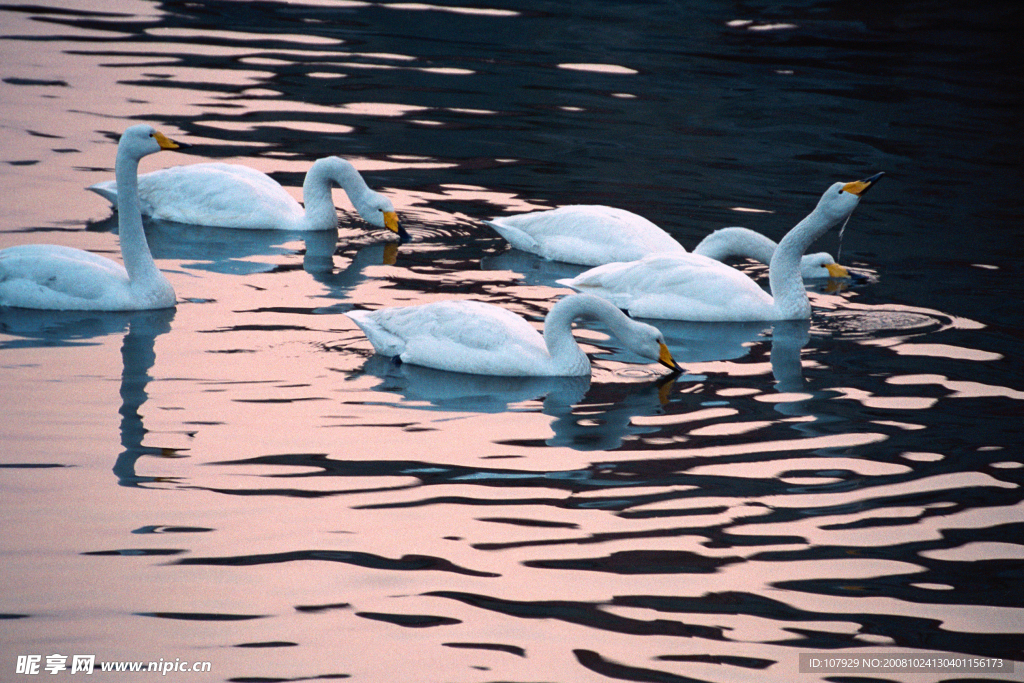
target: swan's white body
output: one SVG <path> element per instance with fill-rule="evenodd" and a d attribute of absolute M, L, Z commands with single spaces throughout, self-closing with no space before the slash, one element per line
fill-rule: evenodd
<path fill-rule="evenodd" d="M 687 253 L 655 254 L 633 262 L 608 264 L 591 269 L 574 278 L 558 281 L 576 290 L 600 296 L 637 317 L 719 322 L 793 320 L 810 318 L 811 308 L 801 276 L 801 256 L 806 248 L 828 230 L 848 218 L 859 202 L 861 196 L 880 175 L 862 181 L 835 184 L 825 192 L 815 209 L 786 235 L 775 250 L 769 265 L 770 296 L 745 274 L 720 262 L 699 254 Z"/>
<path fill-rule="evenodd" d="M 741 227 L 727 227 L 715 231 L 708 235 L 693 249 L 692 253 L 702 255 L 715 260 L 724 262 L 732 258 L 748 258 L 764 264 L 770 263 L 778 244 L 769 238 L 755 231 Z M 804 279 L 849 278 L 849 273 L 846 268 L 836 263 L 834 258 L 826 252 L 802 255 L 800 266 L 801 274 Z"/>
<path fill-rule="evenodd" d="M 513 247 L 551 260 L 592 266 L 615 262 L 636 260 L 650 253 L 681 252 L 685 249 L 666 232 L 650 221 L 626 210 L 597 205 L 571 205 L 555 209 L 503 217 L 484 222 L 504 237 Z"/>
<path fill-rule="evenodd" d="M 21 245 L 0 250 L 0 305 L 21 308 L 67 310 L 119 311 L 156 309 L 175 306 L 176 298 L 172 286 L 156 266 L 150 252 L 143 228 L 136 183 L 140 158 L 164 149 L 174 149 L 180 146 L 145 124 L 127 128 L 118 144 L 115 171 L 117 180 L 124 190 L 117 200 L 119 207 L 119 238 L 124 266 L 106 258 L 81 250 L 59 245 Z"/>
<path fill-rule="evenodd" d="M 546 316 L 543 336 L 527 321 L 506 309 L 477 301 L 443 301 L 415 306 L 380 309 L 376 311 L 352 311 L 347 314 L 364 332 L 377 352 L 408 363 L 442 370 L 483 375 L 518 376 L 588 376 L 591 371 L 590 362 L 572 335 L 571 323 L 580 316 L 600 319 L 626 348 L 678 371 L 660 332 L 651 325 L 631 320 L 620 311 L 600 298 L 582 295 L 572 295 L 559 300 Z"/>
<path fill-rule="evenodd" d="M 142 214 L 158 219 L 203 226 L 260 230 L 324 231 L 337 229 L 338 219 L 332 196 L 334 183 L 344 189 L 353 205 L 362 218 L 376 227 L 387 228 L 405 237 L 390 199 L 370 189 L 352 163 L 337 157 L 326 157 L 315 162 L 307 173 L 303 185 L 304 208 L 278 183 L 264 173 L 245 166 L 215 162 L 172 167 L 141 175 L 138 180 Z M 116 203 L 118 188 L 116 181 L 103 181 L 87 188 Z"/>
<path fill-rule="evenodd" d="M 646 255 L 685 252 L 685 248 L 660 227 L 643 217 L 625 210 L 601 205 L 570 205 L 555 209 L 503 217 L 484 222 L 505 238 L 514 248 L 538 255 L 549 260 L 591 266 L 638 260 Z M 749 258 L 768 265 L 777 245 L 774 241 L 750 229 L 734 227 L 717 230 L 705 238 L 693 251 L 722 262 L 730 258 Z M 805 278 L 849 277 L 849 273 L 826 252 L 803 256 L 801 270 Z"/>

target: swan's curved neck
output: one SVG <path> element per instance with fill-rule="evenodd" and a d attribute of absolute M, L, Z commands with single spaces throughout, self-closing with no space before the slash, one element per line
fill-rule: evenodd
<path fill-rule="evenodd" d="M 768 237 L 749 229 L 740 227 L 730 227 L 717 230 L 708 235 L 695 248 L 693 252 L 720 261 L 724 261 L 731 257 L 744 258 L 749 258 L 765 264 L 769 263 L 777 247 L 776 243 Z"/>
<path fill-rule="evenodd" d="M 836 220 L 819 206 L 789 231 L 779 243 L 769 263 L 769 281 L 778 319 L 794 319 L 810 317 L 810 306 L 801 272 L 801 262 L 804 252 L 812 243 L 836 224 Z"/>
<path fill-rule="evenodd" d="M 332 196 L 332 189 L 335 183 L 343 189 L 358 212 L 362 215 L 366 203 L 365 196 L 372 191 L 352 164 L 337 157 L 328 157 L 316 161 L 307 173 L 303 185 L 303 198 L 307 221 L 315 230 L 333 229 L 337 227 L 337 215 Z"/>
<path fill-rule="evenodd" d="M 590 363 L 572 334 L 572 322 L 578 318 L 587 318 L 598 319 L 608 327 L 610 332 L 617 337 L 622 337 L 629 322 L 629 318 L 613 305 L 603 299 L 589 295 L 572 295 L 562 299 L 554 305 L 546 317 L 544 329 L 544 339 L 552 360 L 568 374 L 578 374 L 580 367 L 587 373 L 590 369 Z M 573 373 L 567 371 L 578 371 Z"/>
<path fill-rule="evenodd" d="M 115 164 L 115 175 L 118 191 L 117 195 L 119 238 L 124 266 L 132 283 L 146 283 L 163 278 L 152 257 L 143 227 L 138 189 L 138 172 L 139 160 L 119 147 Z"/>

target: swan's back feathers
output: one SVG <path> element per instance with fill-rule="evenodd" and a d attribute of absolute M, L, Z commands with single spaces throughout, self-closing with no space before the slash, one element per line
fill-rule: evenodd
<path fill-rule="evenodd" d="M 215 162 L 171 167 L 140 175 L 138 183 L 142 214 L 158 219 L 190 224 L 229 228 L 274 229 L 286 224 L 298 229 L 304 215 L 303 207 L 279 184 L 264 173 L 245 166 Z M 117 190 L 115 181 L 105 181 L 87 188 L 116 203 Z"/>
<path fill-rule="evenodd" d="M 129 283 L 128 274 L 121 265 L 109 259 L 84 251 L 60 245 L 34 245 L 12 246 L 0 251 L 0 305 L 39 309 L 62 310 L 120 310 L 132 308 L 132 303 L 124 294 Z"/>
<path fill-rule="evenodd" d="M 476 301 L 441 301 L 423 305 L 382 309 L 375 311 L 353 311 L 347 314 L 364 332 L 378 354 L 399 357 L 402 361 L 438 369 L 479 374 L 512 375 L 537 374 L 525 372 L 523 368 L 548 357 L 546 346 L 539 332 L 521 317 L 500 307 Z"/>
<path fill-rule="evenodd" d="M 632 262 L 613 263 L 591 269 L 574 278 L 558 281 L 564 284 L 571 283 L 574 288 L 601 288 L 627 292 L 636 292 L 657 289 L 670 289 L 674 291 L 685 291 L 691 289 L 705 289 L 710 278 L 723 278 L 737 282 L 750 282 L 749 278 L 732 268 L 713 259 L 692 253 L 650 255 Z"/>
<path fill-rule="evenodd" d="M 594 266 L 614 262 L 636 260 L 648 254 L 683 251 L 682 246 L 657 225 L 639 215 L 618 208 L 598 205 L 570 205 L 556 209 L 503 217 L 484 222 L 496 230 L 515 248 L 539 255 L 550 260 Z"/>
<path fill-rule="evenodd" d="M 746 275 L 722 263 L 701 255 L 684 253 L 650 255 L 634 262 L 608 264 L 587 271 L 574 278 L 558 281 L 578 291 L 598 295 L 636 317 L 712 321 L 740 321 L 761 319 L 763 307 L 772 305 L 772 298 Z"/>

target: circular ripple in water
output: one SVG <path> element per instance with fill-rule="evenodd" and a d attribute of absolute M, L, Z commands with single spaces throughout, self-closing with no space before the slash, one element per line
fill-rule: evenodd
<path fill-rule="evenodd" d="M 888 336 L 898 336 L 924 334 L 946 329 L 954 326 L 953 320 L 949 317 L 936 312 L 921 310 L 907 310 L 887 308 L 876 308 L 867 310 L 853 311 L 849 310 L 824 313 L 817 322 L 816 327 L 829 332 L 836 337 L 855 338 Z"/>

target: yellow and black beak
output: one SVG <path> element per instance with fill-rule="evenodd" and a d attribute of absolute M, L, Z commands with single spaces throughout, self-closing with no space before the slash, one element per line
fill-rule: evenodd
<path fill-rule="evenodd" d="M 830 278 L 841 279 L 850 279 L 851 276 L 847 268 L 839 264 L 833 263 L 825 264 L 825 267 L 828 272 Z"/>
<path fill-rule="evenodd" d="M 841 188 L 845 191 L 860 197 L 868 191 L 884 174 L 884 172 L 880 172 L 870 177 L 862 180 L 847 183 Z"/>
<path fill-rule="evenodd" d="M 384 211 L 383 215 L 385 226 L 390 230 L 396 233 L 400 239 L 400 243 L 408 242 L 412 238 L 401 224 L 395 211 Z"/>
<path fill-rule="evenodd" d="M 674 374 L 678 374 L 682 373 L 682 369 L 674 360 L 668 348 L 664 342 L 659 343 L 660 348 L 658 362 L 673 371 Z"/>
<path fill-rule="evenodd" d="M 167 137 L 159 131 L 154 131 L 152 136 L 158 143 L 161 149 L 166 150 L 170 150 L 188 147 L 191 146 L 186 143 L 177 142 Z"/>

